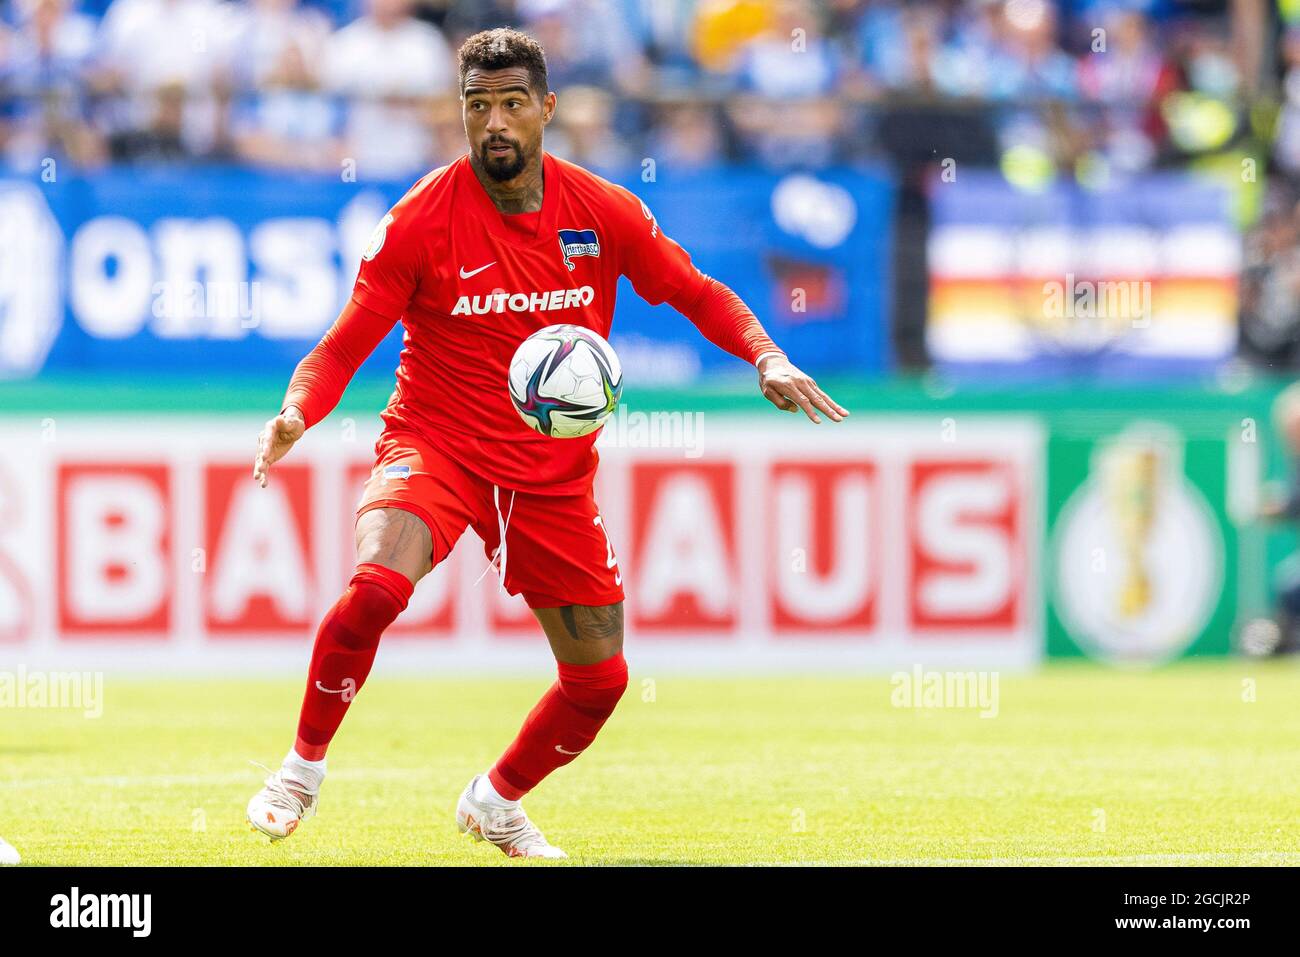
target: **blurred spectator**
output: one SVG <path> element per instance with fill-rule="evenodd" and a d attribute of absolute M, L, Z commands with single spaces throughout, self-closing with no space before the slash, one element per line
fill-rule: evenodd
<path fill-rule="evenodd" d="M 1211 28 L 1202 28 L 1192 32 L 1186 45 L 1186 58 L 1184 69 L 1190 89 L 1207 95 L 1225 99 L 1236 95 L 1241 78 L 1232 54 L 1231 38 Z"/>
<path fill-rule="evenodd" d="M 239 23 L 236 46 L 244 53 L 233 68 L 232 80 L 237 96 L 232 126 L 237 156 L 250 162 L 266 166 L 338 171 L 344 154 L 343 143 L 338 133 L 340 111 L 331 98 L 321 93 L 317 70 L 331 31 L 329 20 L 319 11 L 299 6 L 297 0 L 252 0 Z"/>
<path fill-rule="evenodd" d="M 1287 456 L 1287 480 L 1265 487 L 1261 500 L 1258 517 L 1264 521 L 1275 522 L 1285 521 L 1293 525 L 1300 521 L 1300 384 L 1292 384 L 1277 396 L 1273 409 L 1273 425 Z M 1254 627 L 1256 647 L 1246 649 L 1253 654 L 1294 654 L 1300 651 L 1300 551 L 1293 551 L 1275 570 L 1273 578 L 1274 606 L 1271 634 L 1258 630 L 1263 623 L 1257 620 L 1247 627 Z"/>
<path fill-rule="evenodd" d="M 0 138 L 7 161 L 20 171 L 36 170 L 46 158 L 67 159 L 79 166 L 95 166 L 105 158 L 105 145 L 87 123 L 83 76 L 94 49 L 95 23 L 89 18 L 70 11 L 70 0 L 23 0 L 18 6 L 19 25 L 13 36 L 0 35 L 0 83 L 13 95 L 7 109 L 0 110 Z"/>
<path fill-rule="evenodd" d="M 722 162 L 726 158 L 724 138 L 716 115 L 708 105 L 687 102 L 671 104 L 665 107 L 661 121 L 656 125 L 649 141 L 646 155 L 654 159 L 657 165 L 665 170 L 684 171 L 703 168 Z"/>
<path fill-rule="evenodd" d="M 646 93 L 648 65 L 617 4 L 604 0 L 520 0 L 518 7 L 524 29 L 534 35 L 547 52 L 548 75 L 552 89 L 559 90 L 575 85 L 611 87 L 625 93 Z"/>
<path fill-rule="evenodd" d="M 567 87 L 560 93 L 556 120 L 547 131 L 547 150 L 580 165 L 601 170 L 621 170 L 635 163 L 636 159 L 627 147 L 624 138 L 615 134 L 611 125 L 615 101 L 610 94 L 598 88 L 586 86 Z"/>
<path fill-rule="evenodd" d="M 1300 210 L 1295 189 L 1288 183 L 1278 182 L 1270 185 L 1264 211 L 1259 222 L 1247 236 L 1241 281 L 1241 335 L 1243 348 L 1254 357 L 1268 364 L 1293 365 L 1300 356 Z"/>
<path fill-rule="evenodd" d="M 734 67 L 736 58 L 746 43 L 767 31 L 771 24 L 772 3 L 759 0 L 700 0 L 692 30 L 692 50 L 695 60 L 703 70 L 721 73 L 730 72 Z"/>
<path fill-rule="evenodd" d="M 440 25 L 449 42 L 456 47 L 467 37 L 477 32 L 505 24 L 518 23 L 515 0 L 446 0 L 445 12 Z"/>
<path fill-rule="evenodd" d="M 8 28 L 0 22 L 0 149 L 19 167 L 47 154 L 90 166 L 109 149 L 118 158 L 233 158 L 274 167 L 332 171 L 352 157 L 360 177 L 406 178 L 457 155 L 462 148 L 453 49 L 467 34 L 509 22 L 535 33 L 548 51 L 552 88 L 569 96 L 552 136 L 557 147 L 585 157 L 603 153 L 605 169 L 656 153 L 687 166 L 723 155 L 785 167 L 867 157 L 878 147 L 881 128 L 913 130 L 933 147 L 935 124 L 997 132 L 1005 172 L 1019 163 L 1038 177 L 1090 168 L 1136 170 L 1222 149 L 1243 131 L 1265 48 L 1265 0 L 766 0 L 111 0 L 19 0 Z M 1300 42 L 1292 35 L 1280 48 L 1282 107 L 1275 153 L 1279 169 L 1300 176 Z M 1300 4 L 1282 4 L 1278 16 L 1300 30 Z M 1104 50 L 1094 50 L 1098 25 L 1104 27 Z M 91 36 L 95 16 L 103 13 L 97 40 Z"/>
<path fill-rule="evenodd" d="M 1220 27 L 1210 24 L 1190 24 L 1180 30 L 1172 47 L 1186 88 L 1167 96 L 1162 105 L 1162 115 L 1166 124 L 1172 153 L 1193 156 L 1210 154 L 1228 145 L 1239 132 L 1245 118 L 1238 95 L 1242 91 L 1241 75 L 1234 53 L 1235 39 Z"/>
<path fill-rule="evenodd" d="M 1102 45 L 1080 59 L 1079 86 L 1084 99 L 1105 104 L 1094 126 L 1094 142 L 1110 167 L 1126 171 L 1134 171 L 1150 166 L 1155 160 L 1167 131 L 1159 110 L 1161 100 L 1179 86 L 1179 76 L 1152 41 L 1148 19 L 1140 12 L 1119 10 L 1110 13 L 1103 22 Z"/>
<path fill-rule="evenodd" d="M 221 101 L 226 89 L 225 76 L 231 50 L 234 6 L 209 0 L 113 0 L 102 22 L 98 44 L 100 65 L 93 84 L 97 92 L 121 95 L 102 117 L 111 135 L 114 155 L 122 158 L 210 153 L 221 142 Z"/>
<path fill-rule="evenodd" d="M 1274 156 L 1278 167 L 1293 177 L 1300 176 L 1300 27 L 1291 27 L 1283 37 L 1282 55 L 1285 72 L 1282 84 L 1283 101 L 1278 122 L 1278 129 L 1274 150 Z"/>
<path fill-rule="evenodd" d="M 433 137 L 432 97 L 454 95 L 456 87 L 454 55 L 438 29 L 411 16 L 411 0 L 369 0 L 367 14 L 339 30 L 326 42 L 320 74 L 326 90 L 348 97 L 344 148 L 347 156 L 355 160 L 360 178 L 408 178 L 427 169 L 428 159 L 437 153 Z"/>
<path fill-rule="evenodd" d="M 690 50 L 693 23 L 697 5 L 696 0 L 619 0 L 630 32 L 655 72 L 659 91 L 670 90 L 678 91 L 689 89 L 696 84 L 697 67 Z"/>
<path fill-rule="evenodd" d="M 1067 99 L 1074 96 L 1076 89 L 1074 61 L 1057 45 L 1056 36 L 1057 27 L 1055 9 L 1047 0 L 1007 0 L 1002 9 L 1003 22 L 1001 55 L 996 62 L 998 73 L 990 78 L 990 93 L 996 98 L 1036 98 L 1051 97 Z"/>
<path fill-rule="evenodd" d="M 251 0 L 236 14 L 234 47 L 240 51 L 240 57 L 232 65 L 231 81 L 236 90 L 265 89 L 311 89 L 318 86 L 316 69 L 332 28 L 328 18 L 318 10 L 299 5 L 298 0 Z"/>
<path fill-rule="evenodd" d="M 765 97 L 776 99 L 797 99 L 830 95 L 833 91 L 837 76 L 835 52 L 822 34 L 817 9 L 809 0 L 777 0 L 772 26 L 744 46 L 739 53 L 737 69 L 743 88 Z"/>
<path fill-rule="evenodd" d="M 841 106 L 832 96 L 836 74 L 832 49 L 822 34 L 815 6 L 805 0 L 779 0 L 770 27 L 744 46 L 737 57 L 737 70 L 746 94 L 735 97 L 729 108 L 731 119 L 749 152 L 770 166 L 823 165 L 833 160 L 843 115 Z"/>
<path fill-rule="evenodd" d="M 940 57 L 942 18 L 938 10 L 928 6 L 906 7 L 898 3 L 873 3 L 863 11 L 855 33 L 867 87 L 874 91 L 929 92 L 933 86 L 933 72 Z"/>

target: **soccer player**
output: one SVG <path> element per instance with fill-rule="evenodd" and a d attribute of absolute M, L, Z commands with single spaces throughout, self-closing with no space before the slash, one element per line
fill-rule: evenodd
<path fill-rule="evenodd" d="M 593 494 L 596 436 L 553 440 L 526 427 L 506 392 L 508 365 L 521 340 L 550 323 L 576 323 L 608 337 L 621 274 L 648 303 L 672 303 L 714 344 L 756 366 L 762 394 L 779 409 L 839 421 L 848 413 L 787 359 L 732 290 L 694 268 L 686 252 L 663 233 L 648 207 L 630 192 L 543 151 L 543 132 L 557 108 L 540 44 L 521 32 L 497 28 L 470 37 L 459 50 L 459 81 L 469 153 L 420 179 L 381 222 L 365 251 L 350 303 L 290 380 L 282 411 L 264 426 L 252 475 L 264 488 L 273 465 L 334 408 L 355 370 L 400 319 L 405 342 L 371 473 L 357 510 L 355 576 L 317 630 L 294 746 L 246 807 L 252 825 L 275 840 L 286 837 L 317 810 L 327 748 L 372 665 L 382 633 L 406 606 L 416 582 L 447 556 L 466 527 L 474 528 L 508 593 L 523 595 L 550 642 L 559 673 L 494 766 L 471 780 L 458 801 L 457 827 L 515 857 L 564 857 L 526 817 L 519 799 L 589 746 L 625 691 L 622 578 Z M 477 411 L 471 418 L 454 413 L 468 403 Z"/>

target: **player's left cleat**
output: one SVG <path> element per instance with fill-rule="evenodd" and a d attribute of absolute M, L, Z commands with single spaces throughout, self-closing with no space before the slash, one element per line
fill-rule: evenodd
<path fill-rule="evenodd" d="M 461 796 L 457 808 L 457 825 L 460 832 L 469 834 L 477 841 L 486 841 L 493 844 L 509 857 L 533 857 L 559 859 L 568 857 L 564 851 L 549 844 L 538 828 L 530 821 L 521 806 L 510 808 L 491 807 L 473 799 L 473 791 L 479 776 L 475 776 Z"/>
<path fill-rule="evenodd" d="M 315 815 L 319 799 L 318 791 L 312 790 L 308 784 L 295 778 L 283 767 L 275 772 L 270 772 L 264 783 L 264 787 L 251 798 L 247 807 L 247 818 L 252 827 L 269 837 L 273 842 L 281 840 L 292 834 L 301 822 Z"/>

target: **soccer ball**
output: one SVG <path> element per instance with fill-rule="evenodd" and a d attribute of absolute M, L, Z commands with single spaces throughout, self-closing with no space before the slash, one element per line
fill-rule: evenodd
<path fill-rule="evenodd" d="M 557 438 L 573 438 L 590 434 L 600 428 L 616 407 L 622 388 L 622 370 L 617 355 L 607 341 L 592 330 L 574 324 L 560 324 L 546 327 L 532 334 L 521 343 L 510 364 L 508 386 L 513 405 L 526 423 L 541 434 Z"/>
<path fill-rule="evenodd" d="M 0 838 L 0 866 L 18 865 L 21 861 L 20 856 L 16 849 Z"/>

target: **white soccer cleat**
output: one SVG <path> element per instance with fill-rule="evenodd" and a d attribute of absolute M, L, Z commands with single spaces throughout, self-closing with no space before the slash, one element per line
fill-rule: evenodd
<path fill-rule="evenodd" d="M 4 840 L 0 838 L 0 866 L 9 866 L 21 864 L 21 858 L 17 850 L 11 845 Z"/>
<path fill-rule="evenodd" d="M 496 846 L 509 857 L 531 857 L 561 859 L 568 856 L 564 851 L 549 844 L 538 828 L 529 820 L 522 807 L 498 808 L 485 805 L 475 800 L 473 794 L 475 784 L 481 775 L 476 775 L 460 797 L 457 808 L 457 825 L 460 832 L 469 834 L 477 841 L 486 841 Z"/>
<path fill-rule="evenodd" d="M 301 822 L 314 815 L 318 805 L 319 793 L 310 789 L 309 785 L 293 777 L 292 771 L 282 767 L 267 778 L 264 787 L 252 797 L 247 807 L 247 818 L 252 827 L 276 841 L 284 839 L 293 833 Z"/>

